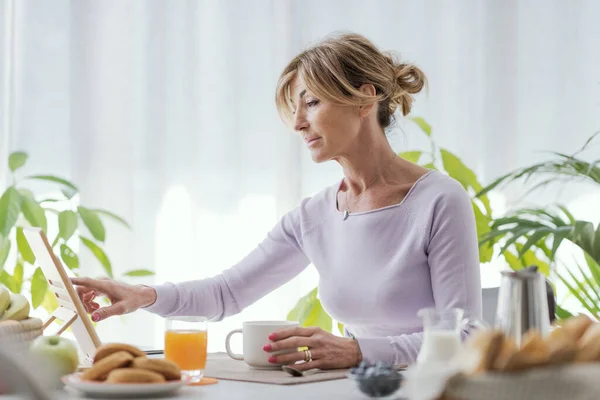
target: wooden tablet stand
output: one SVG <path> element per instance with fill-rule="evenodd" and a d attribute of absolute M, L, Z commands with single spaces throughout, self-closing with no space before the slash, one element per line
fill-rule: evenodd
<path fill-rule="evenodd" d="M 83 305 L 62 264 L 54 253 L 44 232 L 39 228 L 24 228 L 23 232 L 36 258 L 35 264 L 41 268 L 49 284 L 49 288 L 56 297 L 59 306 L 43 324 L 44 335 L 60 335 L 70 327 L 80 348 L 82 354 L 87 362 L 92 362 L 97 347 L 102 344 Z M 62 322 L 57 332 L 50 333 L 48 328 L 55 322 L 59 323 Z"/>

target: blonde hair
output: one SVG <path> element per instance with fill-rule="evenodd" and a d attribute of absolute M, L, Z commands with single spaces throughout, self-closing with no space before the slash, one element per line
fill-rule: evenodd
<path fill-rule="evenodd" d="M 393 115 L 399 107 L 403 115 L 409 114 L 416 94 L 428 83 L 423 72 L 415 65 L 400 62 L 393 53 L 380 51 L 375 45 L 362 35 L 356 34 L 342 34 L 327 38 L 296 56 L 284 69 L 279 79 L 276 91 L 276 106 L 281 117 L 289 124 L 293 119 L 293 105 L 290 95 L 290 84 L 296 76 L 301 76 L 308 90 L 320 98 L 339 105 L 356 106 L 379 103 L 377 119 L 382 128 L 388 127 L 393 121 Z M 372 84 L 377 91 L 373 97 L 363 93 L 358 89 L 364 84 Z"/>

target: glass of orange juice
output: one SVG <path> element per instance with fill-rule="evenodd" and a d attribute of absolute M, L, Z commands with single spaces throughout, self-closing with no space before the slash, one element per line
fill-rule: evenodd
<path fill-rule="evenodd" d="M 174 362 L 178 365 L 182 373 L 183 378 L 192 382 L 197 382 L 201 380 L 203 376 L 207 357 L 207 318 L 196 316 L 177 316 L 175 317 L 167 317 L 165 325 L 165 358 Z"/>

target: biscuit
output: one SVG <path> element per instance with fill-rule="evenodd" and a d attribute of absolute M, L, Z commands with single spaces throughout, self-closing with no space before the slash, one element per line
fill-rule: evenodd
<path fill-rule="evenodd" d="M 577 351 L 577 347 L 576 342 L 571 334 L 563 328 L 556 328 L 551 331 L 546 340 L 546 343 L 548 347 L 549 355 L 549 364 L 559 364 L 571 362 L 575 358 Z"/>
<path fill-rule="evenodd" d="M 563 329 L 572 336 L 573 340 L 576 341 L 580 340 L 589 327 L 594 323 L 587 315 L 581 314 L 579 315 L 568 319 L 562 323 Z"/>
<path fill-rule="evenodd" d="M 517 347 L 515 341 L 509 337 L 505 337 L 500 350 L 497 356 L 492 365 L 492 370 L 501 371 L 505 370 L 509 359 L 517 352 Z"/>
<path fill-rule="evenodd" d="M 490 330 L 479 330 L 470 337 L 466 345 L 473 357 L 475 357 L 474 362 L 469 369 L 471 373 L 475 374 L 484 372 L 492 369 L 495 361 L 502 348 L 503 343 L 505 339 L 503 333 L 498 330 Z"/>
<path fill-rule="evenodd" d="M 145 357 L 139 357 L 134 359 L 131 366 L 136 369 L 140 369 L 147 370 L 159 373 L 164 376 L 168 380 L 177 380 L 181 379 L 181 373 L 179 367 L 173 362 L 169 360 L 163 359 L 149 359 Z"/>
<path fill-rule="evenodd" d="M 159 373 L 143 369 L 131 368 L 119 368 L 111 371 L 106 379 L 106 383 L 165 383 L 166 381 L 163 375 L 159 374 Z"/>
<path fill-rule="evenodd" d="M 129 353 L 134 357 L 139 357 L 147 355 L 142 351 L 130 345 L 124 344 L 114 343 L 110 343 L 101 346 L 97 348 L 95 353 L 94 360 L 94 364 L 106 357 L 110 355 L 119 351 L 125 351 Z"/>
<path fill-rule="evenodd" d="M 547 344 L 541 336 L 539 332 L 532 330 L 527 332 L 526 332 L 522 339 L 521 347 L 507 359 L 504 370 L 509 371 L 519 370 L 541 366 L 548 363 L 549 359 L 549 349 Z"/>
<path fill-rule="evenodd" d="M 600 324 L 593 324 L 586 330 L 578 344 L 578 348 L 577 353 L 575 359 L 578 362 L 583 362 L 600 361 Z"/>
<path fill-rule="evenodd" d="M 87 370 L 83 373 L 81 378 L 84 380 L 104 380 L 107 375 L 110 372 L 115 369 L 129 366 L 129 365 L 134 358 L 131 354 L 125 351 L 118 351 L 102 359 L 98 362 L 93 364 L 91 368 Z"/>

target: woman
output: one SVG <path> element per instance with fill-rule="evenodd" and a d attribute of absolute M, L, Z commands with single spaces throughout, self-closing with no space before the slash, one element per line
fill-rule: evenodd
<path fill-rule="evenodd" d="M 336 161 L 343 167 L 344 178 L 312 197 L 304 199 L 298 207 L 285 215 L 257 248 L 236 265 L 213 278 L 151 287 L 127 285 L 110 280 L 72 279 L 94 321 L 142 309 L 161 315 L 204 315 L 214 322 L 237 313 L 297 275 L 312 262 L 320 274 L 319 290 L 321 301 L 327 312 L 346 326 L 347 337 L 338 337 L 316 328 L 295 328 L 272 333 L 264 347 L 267 352 L 309 346 L 313 359 L 296 367 L 300 369 L 352 367 L 364 360 L 411 364 L 416 359 L 422 340 L 422 323 L 417 315 L 418 310 L 425 307 L 462 308 L 472 317 L 481 316 L 481 295 L 476 228 L 470 198 L 459 183 L 443 174 L 423 168 L 396 156 L 384 134 L 397 109 L 406 116 L 410 111 L 414 96 L 427 83 L 424 74 L 416 66 L 398 62 L 360 35 L 347 34 L 327 39 L 298 55 L 282 72 L 276 94 L 276 104 L 281 115 L 303 139 L 315 162 Z M 271 357 L 271 362 L 292 364 L 305 358 L 305 351 Z M 102 309 L 92 300 L 101 293 L 107 295 L 113 304 Z"/>

